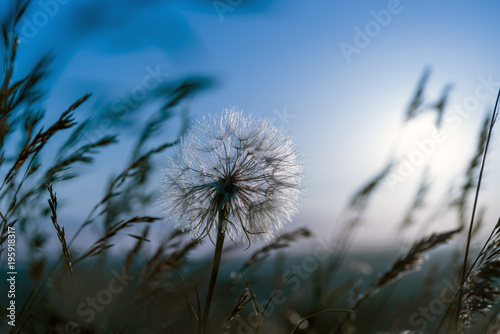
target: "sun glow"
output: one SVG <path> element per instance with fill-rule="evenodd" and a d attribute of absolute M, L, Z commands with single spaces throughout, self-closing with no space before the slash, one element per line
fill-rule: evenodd
<path fill-rule="evenodd" d="M 460 149 L 464 145 L 460 140 L 460 134 L 445 126 L 440 128 L 436 127 L 434 118 L 429 115 L 423 115 L 415 119 L 410 121 L 402 127 L 396 139 L 396 154 L 398 158 L 403 160 L 410 164 L 415 168 L 423 168 L 428 165 L 435 173 L 448 173 L 456 167 L 456 161 L 464 156 Z"/>
<path fill-rule="evenodd" d="M 414 150 L 427 151 L 423 146 L 427 143 L 430 148 L 430 143 L 431 141 L 438 144 L 442 140 L 439 137 L 439 132 L 434 123 L 434 120 L 430 117 L 422 117 L 410 121 L 402 127 L 396 140 L 397 151 L 399 155 L 410 155 Z"/>

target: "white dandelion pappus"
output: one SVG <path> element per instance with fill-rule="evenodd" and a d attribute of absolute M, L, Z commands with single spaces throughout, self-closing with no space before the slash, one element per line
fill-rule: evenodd
<path fill-rule="evenodd" d="M 249 242 L 257 236 L 269 241 L 296 212 L 301 184 L 302 170 L 293 144 L 289 135 L 273 126 L 268 119 L 256 119 L 234 108 L 196 122 L 187 134 L 182 139 L 175 156 L 165 168 L 163 194 L 166 214 L 183 230 L 190 230 L 198 239 L 217 232 L 219 221 L 222 217 L 223 231 L 234 241 L 245 239 Z"/>

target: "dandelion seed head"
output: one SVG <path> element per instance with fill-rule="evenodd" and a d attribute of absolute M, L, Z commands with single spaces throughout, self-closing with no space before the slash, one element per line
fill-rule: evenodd
<path fill-rule="evenodd" d="M 302 169 L 290 136 L 285 131 L 277 129 L 266 119 L 257 119 L 236 108 L 226 110 L 221 114 L 210 116 L 196 122 L 182 139 L 176 150 L 175 155 L 165 167 L 163 178 L 163 200 L 167 216 L 182 230 L 190 230 L 195 237 L 200 238 L 216 233 L 220 215 L 225 218 L 223 227 L 226 235 L 234 241 L 261 239 L 270 240 L 297 211 L 302 174 Z"/>

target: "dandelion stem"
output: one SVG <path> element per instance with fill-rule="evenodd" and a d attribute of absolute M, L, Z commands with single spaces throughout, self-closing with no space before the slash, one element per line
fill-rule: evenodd
<path fill-rule="evenodd" d="M 214 255 L 211 275 L 205 307 L 201 325 L 201 332 L 206 334 L 206 330 L 209 313 L 215 286 L 218 274 L 221 258 L 224 240 L 225 234 L 224 224 L 225 220 L 225 215 L 224 210 L 219 210 L 219 217 L 217 237 Z"/>

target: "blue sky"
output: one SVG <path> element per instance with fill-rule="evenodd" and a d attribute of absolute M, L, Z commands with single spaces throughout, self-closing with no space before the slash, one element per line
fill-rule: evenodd
<path fill-rule="evenodd" d="M 304 160 L 306 188 L 300 213 L 293 225 L 307 225 L 320 234 L 338 227 L 340 212 L 351 194 L 385 165 L 403 116 L 423 70 L 429 66 L 432 71 L 425 93 L 426 100 L 434 103 L 447 83 L 454 84 L 449 105 L 464 103 L 486 79 L 498 88 L 500 77 L 497 11 L 500 5 L 490 2 L 410 0 L 394 1 L 211 1 L 193 0 L 162 1 L 154 0 L 64 1 L 46 0 L 33 3 L 21 25 L 20 68 L 31 65 L 44 52 L 51 50 L 58 55 L 50 82 L 51 90 L 46 102 L 50 120 L 85 92 L 93 92 L 92 101 L 82 109 L 81 119 L 93 114 L 106 102 L 115 101 L 141 83 L 149 70 L 159 68 L 168 80 L 178 80 L 188 75 L 200 75 L 214 78 L 215 86 L 193 98 L 190 116 L 201 117 L 233 105 L 260 116 L 277 118 L 276 125 L 287 129 L 293 136 Z M 479 126 L 486 108 L 493 105 L 496 93 L 489 92 L 457 129 L 445 129 L 449 139 L 435 151 L 435 200 L 443 196 L 450 181 L 458 179 L 473 151 Z M 122 134 L 123 143 L 99 156 L 93 169 L 85 174 L 85 181 L 60 186 L 57 190 L 61 197 L 79 192 L 79 200 L 68 200 L 68 208 L 64 215 L 67 221 L 80 221 L 82 215 L 93 205 L 95 189 L 102 194 L 108 173 L 119 171 L 127 159 L 127 145 L 136 133 L 131 128 L 131 134 Z M 358 236 L 360 245 L 376 238 L 375 244 L 381 244 L 392 231 L 418 182 L 422 167 L 394 189 L 384 185 L 377 193 L 365 227 Z M 483 197 L 490 204 L 487 216 L 492 224 L 496 221 L 499 177 L 496 173 L 498 138 L 494 137 Z M 410 139 L 424 139 L 426 128 L 417 126 Z M 355 47 L 358 51 L 347 57 L 341 46 Z M 432 228 L 439 230 L 450 225 L 445 221 Z M 364 44 L 359 42 L 359 30 L 365 35 Z M 283 122 L 278 115 L 290 115 Z M 386 17 L 382 24 L 375 17 Z"/>

